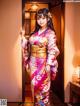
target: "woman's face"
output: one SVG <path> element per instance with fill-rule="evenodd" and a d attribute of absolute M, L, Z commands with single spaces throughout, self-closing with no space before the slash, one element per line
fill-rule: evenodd
<path fill-rule="evenodd" d="M 37 22 L 40 27 L 43 28 L 43 27 L 47 27 L 47 23 L 48 19 L 42 15 L 40 16 L 42 17 L 37 16 Z"/>

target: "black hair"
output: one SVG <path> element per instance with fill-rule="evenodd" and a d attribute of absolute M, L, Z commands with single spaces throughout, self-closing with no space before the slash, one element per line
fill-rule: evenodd
<path fill-rule="evenodd" d="M 54 31 L 55 31 L 54 28 L 53 24 L 52 19 L 49 15 L 50 11 L 49 13 L 49 9 L 45 8 L 41 8 L 43 9 L 39 9 L 36 14 L 36 20 L 38 16 L 39 17 L 42 17 L 42 15 L 48 19 L 49 19 L 47 25 L 47 27 Z M 36 26 L 34 32 L 31 34 L 33 34 L 39 30 L 40 28 L 40 27 L 37 22 L 37 19 L 36 21 Z"/>

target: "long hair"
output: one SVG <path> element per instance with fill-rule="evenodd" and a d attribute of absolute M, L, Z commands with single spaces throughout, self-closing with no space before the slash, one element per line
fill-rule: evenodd
<path fill-rule="evenodd" d="M 39 9 L 36 15 L 36 20 L 38 16 L 40 19 L 42 16 L 42 15 L 48 19 L 47 26 L 49 28 L 54 31 L 55 31 L 54 28 L 52 20 L 51 13 L 50 14 L 49 9 L 45 8 L 41 8 L 43 9 Z M 37 19 L 36 21 L 36 25 L 35 29 L 32 34 L 33 34 L 39 30 L 40 28 L 40 27 L 37 22 Z"/>

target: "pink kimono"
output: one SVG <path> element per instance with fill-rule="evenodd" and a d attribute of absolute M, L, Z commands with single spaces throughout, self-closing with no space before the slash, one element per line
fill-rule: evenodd
<path fill-rule="evenodd" d="M 52 30 L 48 28 L 49 29 L 47 29 L 43 32 L 40 34 L 39 35 L 37 31 L 35 34 L 34 34 L 29 38 L 29 42 L 27 42 L 27 39 L 26 42 L 24 44 L 23 48 L 24 48 L 24 61 L 25 65 L 28 64 L 29 64 L 31 73 L 30 74 L 31 79 L 32 91 L 34 98 L 33 96 L 34 100 L 34 106 L 50 106 L 49 96 L 50 86 L 51 80 L 54 80 L 54 72 L 57 72 L 58 64 L 57 60 L 56 59 L 56 58 L 59 54 L 59 49 L 57 48 L 56 41 L 56 36 L 54 32 L 53 30 L 52 32 Z M 43 46 L 47 48 L 47 56 L 45 58 L 37 57 L 30 55 L 31 56 L 25 54 L 29 54 L 27 53 L 27 49 L 25 49 L 25 46 L 26 48 L 28 43 L 31 45 L 34 45 Z M 46 68 L 46 64 L 49 64 L 50 66 L 50 72 L 47 72 L 45 66 Z M 26 50 L 26 53 L 25 51 Z"/>

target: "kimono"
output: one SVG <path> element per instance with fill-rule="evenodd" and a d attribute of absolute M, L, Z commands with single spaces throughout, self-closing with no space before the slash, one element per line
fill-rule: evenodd
<path fill-rule="evenodd" d="M 56 44 L 56 37 L 55 32 L 48 28 L 40 34 L 38 34 L 38 32 L 35 33 L 31 35 L 31 38 L 30 36 L 29 41 L 26 40 L 23 47 L 24 49 L 24 61 L 25 67 L 28 63 L 29 65 L 30 71 L 30 75 L 31 81 L 32 91 L 34 102 L 34 106 L 50 106 L 50 102 L 49 98 L 50 88 L 51 80 L 54 80 L 54 73 L 56 73 L 57 72 L 58 64 L 56 57 L 59 55 L 59 50 Z M 44 57 L 39 57 L 38 55 L 38 57 L 31 55 L 31 53 L 28 54 L 28 43 L 31 45 L 35 45 L 41 47 L 42 47 L 42 46 L 46 48 L 46 56 Z M 45 66 L 46 68 L 46 64 L 49 64 L 50 66 L 50 72 L 47 72 Z"/>

